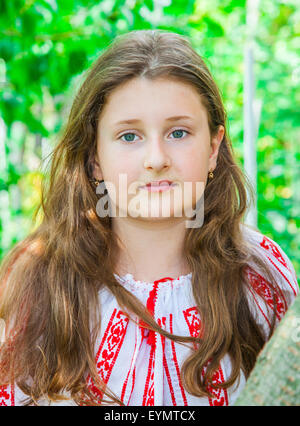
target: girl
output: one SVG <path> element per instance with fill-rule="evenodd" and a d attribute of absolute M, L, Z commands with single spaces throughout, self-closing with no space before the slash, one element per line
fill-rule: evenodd
<path fill-rule="evenodd" d="M 293 265 L 278 244 L 242 222 L 247 206 L 246 188 L 252 189 L 234 159 L 232 147 L 226 132 L 226 117 L 219 92 L 206 65 L 184 37 L 172 32 L 146 30 L 132 32 L 118 37 L 93 65 L 75 99 L 64 135 L 53 153 L 49 184 L 43 186 L 42 199 L 43 219 L 41 225 L 21 243 L 17 244 L 2 264 L 0 317 L 6 324 L 5 339 L 1 346 L 0 405 L 105 405 L 228 405 L 234 403 L 254 365 L 258 354 L 298 292 L 298 286 Z M 189 196 L 182 197 L 186 183 L 191 183 Z M 163 215 L 162 207 L 168 200 L 169 214 Z M 196 192 L 199 181 L 205 191 Z M 200 211 L 200 222 L 192 222 Z M 109 214 L 104 214 L 109 203 Z"/>

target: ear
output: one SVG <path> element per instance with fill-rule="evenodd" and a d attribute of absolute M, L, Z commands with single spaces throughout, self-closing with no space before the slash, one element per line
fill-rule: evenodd
<path fill-rule="evenodd" d="M 211 152 L 209 158 L 209 171 L 213 171 L 216 167 L 217 163 L 217 159 L 219 151 L 219 149 L 225 133 L 225 129 L 221 124 L 218 129 L 218 131 L 214 137 L 212 137 L 210 151 L 211 149 Z"/>
<path fill-rule="evenodd" d="M 94 178 L 99 180 L 103 180 L 103 176 L 102 172 L 101 167 L 98 160 L 95 155 L 93 162 L 92 161 L 93 175 Z"/>

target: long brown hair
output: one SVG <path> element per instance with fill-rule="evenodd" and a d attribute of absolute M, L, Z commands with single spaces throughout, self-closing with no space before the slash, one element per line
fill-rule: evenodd
<path fill-rule="evenodd" d="M 206 65 L 184 36 L 160 30 L 131 31 L 117 38 L 92 66 L 74 101 L 63 136 L 53 152 L 49 178 L 43 182 L 41 205 L 43 216 L 41 224 L 24 240 L 16 245 L 2 263 L 0 274 L 1 289 L 0 317 L 6 321 L 7 339 L 1 348 L 1 365 L 0 384 L 15 381 L 28 398 L 27 404 L 38 403 L 39 398 L 46 396 L 53 401 L 63 399 L 62 393 L 67 392 L 79 404 L 84 400 L 87 404 L 123 403 L 100 380 L 97 374 L 93 350 L 101 319 L 98 303 L 98 292 L 103 285 L 113 293 L 122 309 L 130 316 L 135 313 L 152 329 L 173 340 L 181 343 L 196 342 L 197 348 L 184 363 L 181 373 L 186 390 L 196 396 L 209 395 L 207 388 L 222 357 L 228 353 L 232 362 L 231 377 L 221 386 L 228 387 L 234 383 L 242 370 L 248 376 L 265 341 L 265 337 L 251 314 L 246 295 L 247 281 L 245 272 L 251 261 L 261 269 L 276 286 L 272 273 L 247 242 L 243 240 L 240 226 L 248 205 L 247 190 L 251 196 L 252 187 L 234 159 L 233 148 L 226 132 L 226 115 L 218 89 Z M 213 179 L 207 183 L 205 190 L 204 222 L 201 228 L 189 228 L 186 232 L 184 253 L 192 272 L 193 293 L 204 325 L 200 338 L 173 335 L 161 329 L 142 304 L 116 280 L 114 274 L 118 256 L 119 242 L 111 227 L 111 217 L 101 218 L 95 213 L 98 197 L 90 180 L 93 176 L 93 161 L 95 157 L 97 121 L 109 94 L 122 83 L 139 76 L 154 79 L 162 76 L 172 78 L 188 83 L 197 90 L 207 111 L 211 136 L 215 134 L 220 124 L 224 126 L 225 134 L 219 150 L 218 160 Z M 86 382 L 88 373 L 107 398 L 100 401 L 89 392 Z M 205 375 L 201 374 L 205 365 Z"/>

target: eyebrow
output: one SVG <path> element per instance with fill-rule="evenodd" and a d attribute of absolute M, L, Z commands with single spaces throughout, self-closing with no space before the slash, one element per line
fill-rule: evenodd
<path fill-rule="evenodd" d="M 168 117 L 165 121 L 171 122 L 172 121 L 176 121 L 182 119 L 186 119 L 191 121 L 193 120 L 192 117 L 184 115 L 180 116 L 176 116 Z M 136 119 L 130 119 L 128 120 L 123 120 L 115 123 L 115 125 L 126 124 L 130 124 L 142 122 L 142 120 Z"/>

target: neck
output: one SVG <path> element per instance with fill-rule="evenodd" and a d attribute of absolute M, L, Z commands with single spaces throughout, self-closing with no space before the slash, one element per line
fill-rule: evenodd
<path fill-rule="evenodd" d="M 190 270 L 185 259 L 183 251 L 183 243 L 186 230 L 185 225 L 185 221 L 176 219 L 163 221 L 149 222 L 128 217 L 124 218 L 116 217 L 113 221 L 112 227 L 120 242 L 120 250 L 116 273 L 121 276 L 127 273 L 131 273 L 135 280 L 141 281 L 152 282 L 161 278 L 166 277 L 177 278 L 178 276 L 188 274 Z"/>

